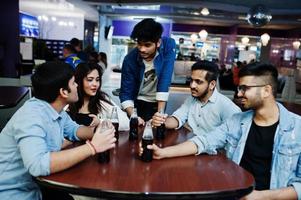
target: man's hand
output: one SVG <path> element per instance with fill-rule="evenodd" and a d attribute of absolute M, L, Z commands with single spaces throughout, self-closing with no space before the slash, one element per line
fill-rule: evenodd
<path fill-rule="evenodd" d="M 162 125 L 162 124 L 166 122 L 167 116 L 167 114 L 161 114 L 158 112 L 157 112 L 153 115 L 152 120 L 152 126 L 158 127 Z"/>
<path fill-rule="evenodd" d="M 91 142 L 94 146 L 96 150 L 96 154 L 97 153 L 103 152 L 107 150 L 115 147 L 116 138 L 114 136 L 114 131 L 115 133 L 114 127 L 110 127 L 110 128 L 102 132 L 101 131 L 101 126 L 98 126 L 92 139 Z"/>
<path fill-rule="evenodd" d="M 153 145 L 148 145 L 147 148 L 151 150 L 153 150 L 153 159 L 160 159 L 164 158 L 163 154 L 164 150 L 163 148 L 159 148 L 156 144 L 151 144 Z M 141 142 L 139 144 L 139 156 L 141 156 L 143 152 L 143 150 Z"/>

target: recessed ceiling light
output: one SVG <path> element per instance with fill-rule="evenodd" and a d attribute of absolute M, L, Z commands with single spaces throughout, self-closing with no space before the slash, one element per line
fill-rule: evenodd
<path fill-rule="evenodd" d="M 245 15 L 239 15 L 238 18 L 240 20 L 246 20 L 247 19 Z"/>
<path fill-rule="evenodd" d="M 209 8 L 204 8 L 201 10 L 201 14 L 205 16 L 209 15 L 210 13 L 208 9 Z"/>

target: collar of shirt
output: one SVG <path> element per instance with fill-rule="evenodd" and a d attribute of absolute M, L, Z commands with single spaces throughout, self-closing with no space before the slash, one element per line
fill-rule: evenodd
<path fill-rule="evenodd" d="M 51 118 L 52 118 L 53 121 L 58 120 L 62 118 L 61 114 L 63 113 L 61 112 L 59 113 L 50 105 L 51 104 L 43 100 L 35 98 L 34 96 L 32 99 L 34 101 L 38 101 L 39 103 L 47 108 L 46 110 Z"/>
<path fill-rule="evenodd" d="M 206 105 L 206 104 L 210 102 L 211 103 L 215 103 L 217 99 L 218 93 L 218 92 L 215 88 L 212 94 L 209 98 L 207 102 L 205 103 L 204 103 L 200 101 L 200 102 L 202 106 L 202 107 Z"/>

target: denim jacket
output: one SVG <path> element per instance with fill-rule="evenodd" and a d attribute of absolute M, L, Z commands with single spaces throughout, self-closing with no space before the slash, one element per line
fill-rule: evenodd
<path fill-rule="evenodd" d="M 137 48 L 135 48 L 125 57 L 123 63 L 122 68 L 120 96 L 120 101 L 124 109 L 130 106 L 132 106 L 138 95 L 141 83 L 144 77 L 145 66 L 141 57 L 140 56 Z M 158 79 L 156 98 L 158 100 L 167 101 L 168 97 L 168 93 L 174 66 L 175 54 L 175 41 L 171 38 L 163 37 L 160 46 L 158 50 L 158 54 L 154 60 L 154 66 L 156 75 Z"/>
<path fill-rule="evenodd" d="M 275 134 L 271 167 L 271 172 L 270 189 L 274 189 L 284 187 L 293 186 L 298 195 L 298 199 L 301 200 L 301 132 L 301 117 L 295 114 L 290 112 L 285 108 L 281 104 L 277 103 L 280 113 L 280 120 Z M 240 163 L 244 150 L 248 134 L 252 123 L 254 112 L 251 111 L 235 114 L 220 126 L 210 133 L 197 136 L 190 140 L 198 146 L 198 154 L 203 153 L 207 153 L 213 155 L 217 153 L 216 149 L 221 148 L 225 148 L 227 157 L 237 164 Z"/>

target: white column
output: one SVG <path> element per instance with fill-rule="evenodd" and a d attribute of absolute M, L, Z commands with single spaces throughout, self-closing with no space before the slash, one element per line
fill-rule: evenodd
<path fill-rule="evenodd" d="M 111 56 L 112 39 L 105 39 L 105 27 L 110 25 L 112 24 L 111 19 L 104 15 L 99 15 L 99 52 L 105 52 L 107 55 L 108 64 L 109 66 L 107 67 L 110 67 L 110 63 L 109 63 Z"/>
<path fill-rule="evenodd" d="M 296 70 L 292 70 L 286 78 L 285 84 L 281 95 L 282 101 L 287 102 L 293 102 L 295 101 L 296 93 L 296 89 L 295 74 L 297 73 L 293 72 Z"/>

